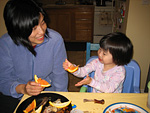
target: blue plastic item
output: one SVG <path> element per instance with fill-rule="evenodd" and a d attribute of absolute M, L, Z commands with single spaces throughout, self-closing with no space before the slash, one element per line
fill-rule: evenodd
<path fill-rule="evenodd" d="M 100 45 L 96 43 L 92 43 L 88 42 L 86 44 L 86 63 L 90 57 L 91 50 L 92 51 L 97 51 L 100 47 Z"/>
<path fill-rule="evenodd" d="M 126 70 L 126 76 L 125 80 L 123 84 L 123 89 L 122 93 L 140 93 L 140 72 L 141 74 L 140 68 L 138 64 L 135 60 L 131 60 L 130 63 L 129 62 L 126 66 L 125 64 L 124 66 Z M 83 85 L 80 90 L 80 92 L 92 92 L 93 88 L 87 85 Z M 86 62 L 88 63 L 92 61 L 94 59 L 98 58 L 98 56 L 93 56 Z M 88 75 L 93 78 L 94 76 L 94 72 L 92 72 Z"/>
<path fill-rule="evenodd" d="M 126 76 L 123 86 L 124 86 L 123 89 L 122 93 L 140 93 L 140 78 L 141 72 L 140 68 L 138 64 L 135 60 L 131 60 L 129 64 L 128 62 L 128 64 L 124 66 L 126 70 Z"/>

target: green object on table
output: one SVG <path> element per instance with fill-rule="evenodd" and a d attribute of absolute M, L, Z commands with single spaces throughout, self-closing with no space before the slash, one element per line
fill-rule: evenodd
<path fill-rule="evenodd" d="M 147 87 L 150 89 L 150 82 L 149 80 Z"/>
<path fill-rule="evenodd" d="M 80 92 L 86 92 L 87 91 L 87 87 L 82 86 L 80 90 Z"/>

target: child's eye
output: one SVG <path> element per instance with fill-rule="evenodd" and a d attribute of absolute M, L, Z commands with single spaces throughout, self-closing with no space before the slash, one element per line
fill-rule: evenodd
<path fill-rule="evenodd" d="M 102 52 L 102 49 L 100 47 L 99 51 Z"/>

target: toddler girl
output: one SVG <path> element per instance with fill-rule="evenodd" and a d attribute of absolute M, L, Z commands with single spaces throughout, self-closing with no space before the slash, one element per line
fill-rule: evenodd
<path fill-rule="evenodd" d="M 125 77 L 125 70 L 124 65 L 128 64 L 132 58 L 133 54 L 133 46 L 129 38 L 124 34 L 119 32 L 114 32 L 116 33 L 111 33 L 104 36 L 100 41 L 100 48 L 98 51 L 98 58 L 94 60 L 87 64 L 83 67 L 78 68 L 78 70 L 72 73 L 74 75 L 78 77 L 85 77 L 85 76 L 87 77 L 76 84 L 74 85 L 76 86 L 80 86 L 86 84 L 92 87 L 93 87 L 93 92 L 102 93 L 121 93 L 122 91 L 123 84 Z M 70 65 L 74 65 L 67 60 L 63 63 L 63 67 L 66 71 Z M 89 77 L 88 74 L 92 72 L 92 71 L 96 71 L 95 72 L 94 78 Z"/>

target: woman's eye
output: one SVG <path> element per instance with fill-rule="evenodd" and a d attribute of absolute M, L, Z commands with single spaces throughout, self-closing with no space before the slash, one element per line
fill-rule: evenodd
<path fill-rule="evenodd" d="M 34 29 L 32 30 L 36 30 L 37 26 L 36 26 L 32 28 Z"/>
<path fill-rule="evenodd" d="M 44 19 L 41 24 L 44 25 L 45 23 Z"/>

